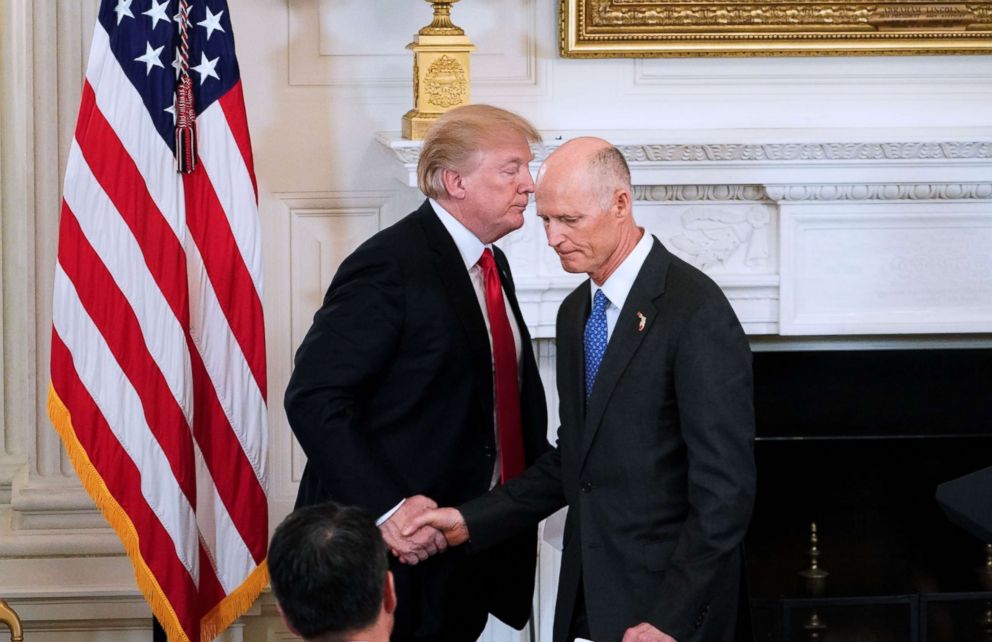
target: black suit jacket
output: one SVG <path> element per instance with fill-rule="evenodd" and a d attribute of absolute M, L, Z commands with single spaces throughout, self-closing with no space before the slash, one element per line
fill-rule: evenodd
<path fill-rule="evenodd" d="M 588 405 L 584 401 L 584 326 L 590 310 L 590 286 L 587 280 L 563 301 L 557 320 L 557 382 L 560 401 L 559 445 L 516 481 L 462 507 L 475 547 L 483 548 L 499 540 L 503 533 L 545 516 L 567 500 L 568 512 L 554 629 L 554 642 L 565 642 L 581 579 L 592 639 L 596 642 L 619 642 L 627 628 L 648 621 L 680 642 L 733 640 L 740 569 L 740 547 L 752 510 L 755 478 L 752 444 L 754 430 L 750 350 L 741 326 L 720 289 L 700 271 L 670 254 L 657 239 L 629 294 L 608 345 Z"/>
<path fill-rule="evenodd" d="M 495 458 L 494 408 L 491 352 L 483 313 L 456 245 L 426 200 L 420 209 L 369 239 L 341 264 L 299 350 L 285 399 L 288 420 L 308 459 L 300 487 L 297 507 L 329 500 L 360 507 L 376 518 L 410 495 L 423 494 L 443 505 L 457 505 L 489 490 Z M 419 634 L 427 634 L 444 618 L 459 615 L 445 612 L 447 580 L 460 564 L 470 564 L 481 583 L 477 602 L 509 624 L 521 628 L 529 617 L 534 578 L 536 542 L 533 530 L 473 560 L 461 552 L 449 552 L 412 567 L 392 563 L 399 594 L 400 607 Z M 528 465 L 549 448 L 546 438 L 546 404 L 526 325 L 519 310 L 506 258 L 497 248 L 494 255 L 523 343 L 521 406 L 525 452 Z M 494 563 L 501 572 L 490 575 Z"/>

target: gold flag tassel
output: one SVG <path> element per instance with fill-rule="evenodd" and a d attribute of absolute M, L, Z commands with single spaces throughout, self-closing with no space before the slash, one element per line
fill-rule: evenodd
<path fill-rule="evenodd" d="M 195 170 L 197 159 L 196 128 L 192 81 L 189 72 L 188 30 L 189 26 L 189 11 L 188 0 L 180 0 L 180 19 L 179 26 L 180 44 L 179 48 L 180 66 L 180 75 L 176 90 L 176 114 L 175 153 L 178 173 L 191 173 Z"/>

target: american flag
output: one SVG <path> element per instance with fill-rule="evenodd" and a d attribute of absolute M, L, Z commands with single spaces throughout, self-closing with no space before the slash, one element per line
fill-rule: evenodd
<path fill-rule="evenodd" d="M 179 52 L 180 0 L 103 0 L 95 29 L 76 130 L 67 161 L 55 281 L 49 414 L 84 485 L 119 536 L 134 566 L 137 583 L 171 640 L 211 640 L 247 609 L 267 582 L 266 421 L 266 371 L 261 291 L 261 250 L 253 163 L 227 0 L 181 0 L 188 9 L 188 70 L 195 96 L 198 162 L 192 174 L 177 174 L 175 156 L 175 94 L 181 67 Z"/>

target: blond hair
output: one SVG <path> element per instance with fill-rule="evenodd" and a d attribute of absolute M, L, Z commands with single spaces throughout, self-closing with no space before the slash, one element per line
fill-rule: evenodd
<path fill-rule="evenodd" d="M 443 173 L 445 169 L 463 172 L 471 171 L 477 155 L 487 146 L 505 138 L 508 133 L 517 133 L 531 143 L 541 143 L 540 134 L 526 119 L 506 110 L 485 104 L 474 104 L 459 107 L 446 112 L 430 128 L 424 137 L 417 169 L 418 187 L 426 196 L 437 199 L 448 196 L 443 180 Z"/>

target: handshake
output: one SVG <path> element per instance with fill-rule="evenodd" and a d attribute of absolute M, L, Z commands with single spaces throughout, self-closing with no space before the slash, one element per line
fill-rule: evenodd
<path fill-rule="evenodd" d="M 456 508 L 438 508 L 435 501 L 419 494 L 405 499 L 403 503 L 386 521 L 379 525 L 384 541 L 391 551 L 402 563 L 414 565 L 444 550 L 449 546 L 457 546 L 468 540 L 469 534 L 463 516 Z"/>

